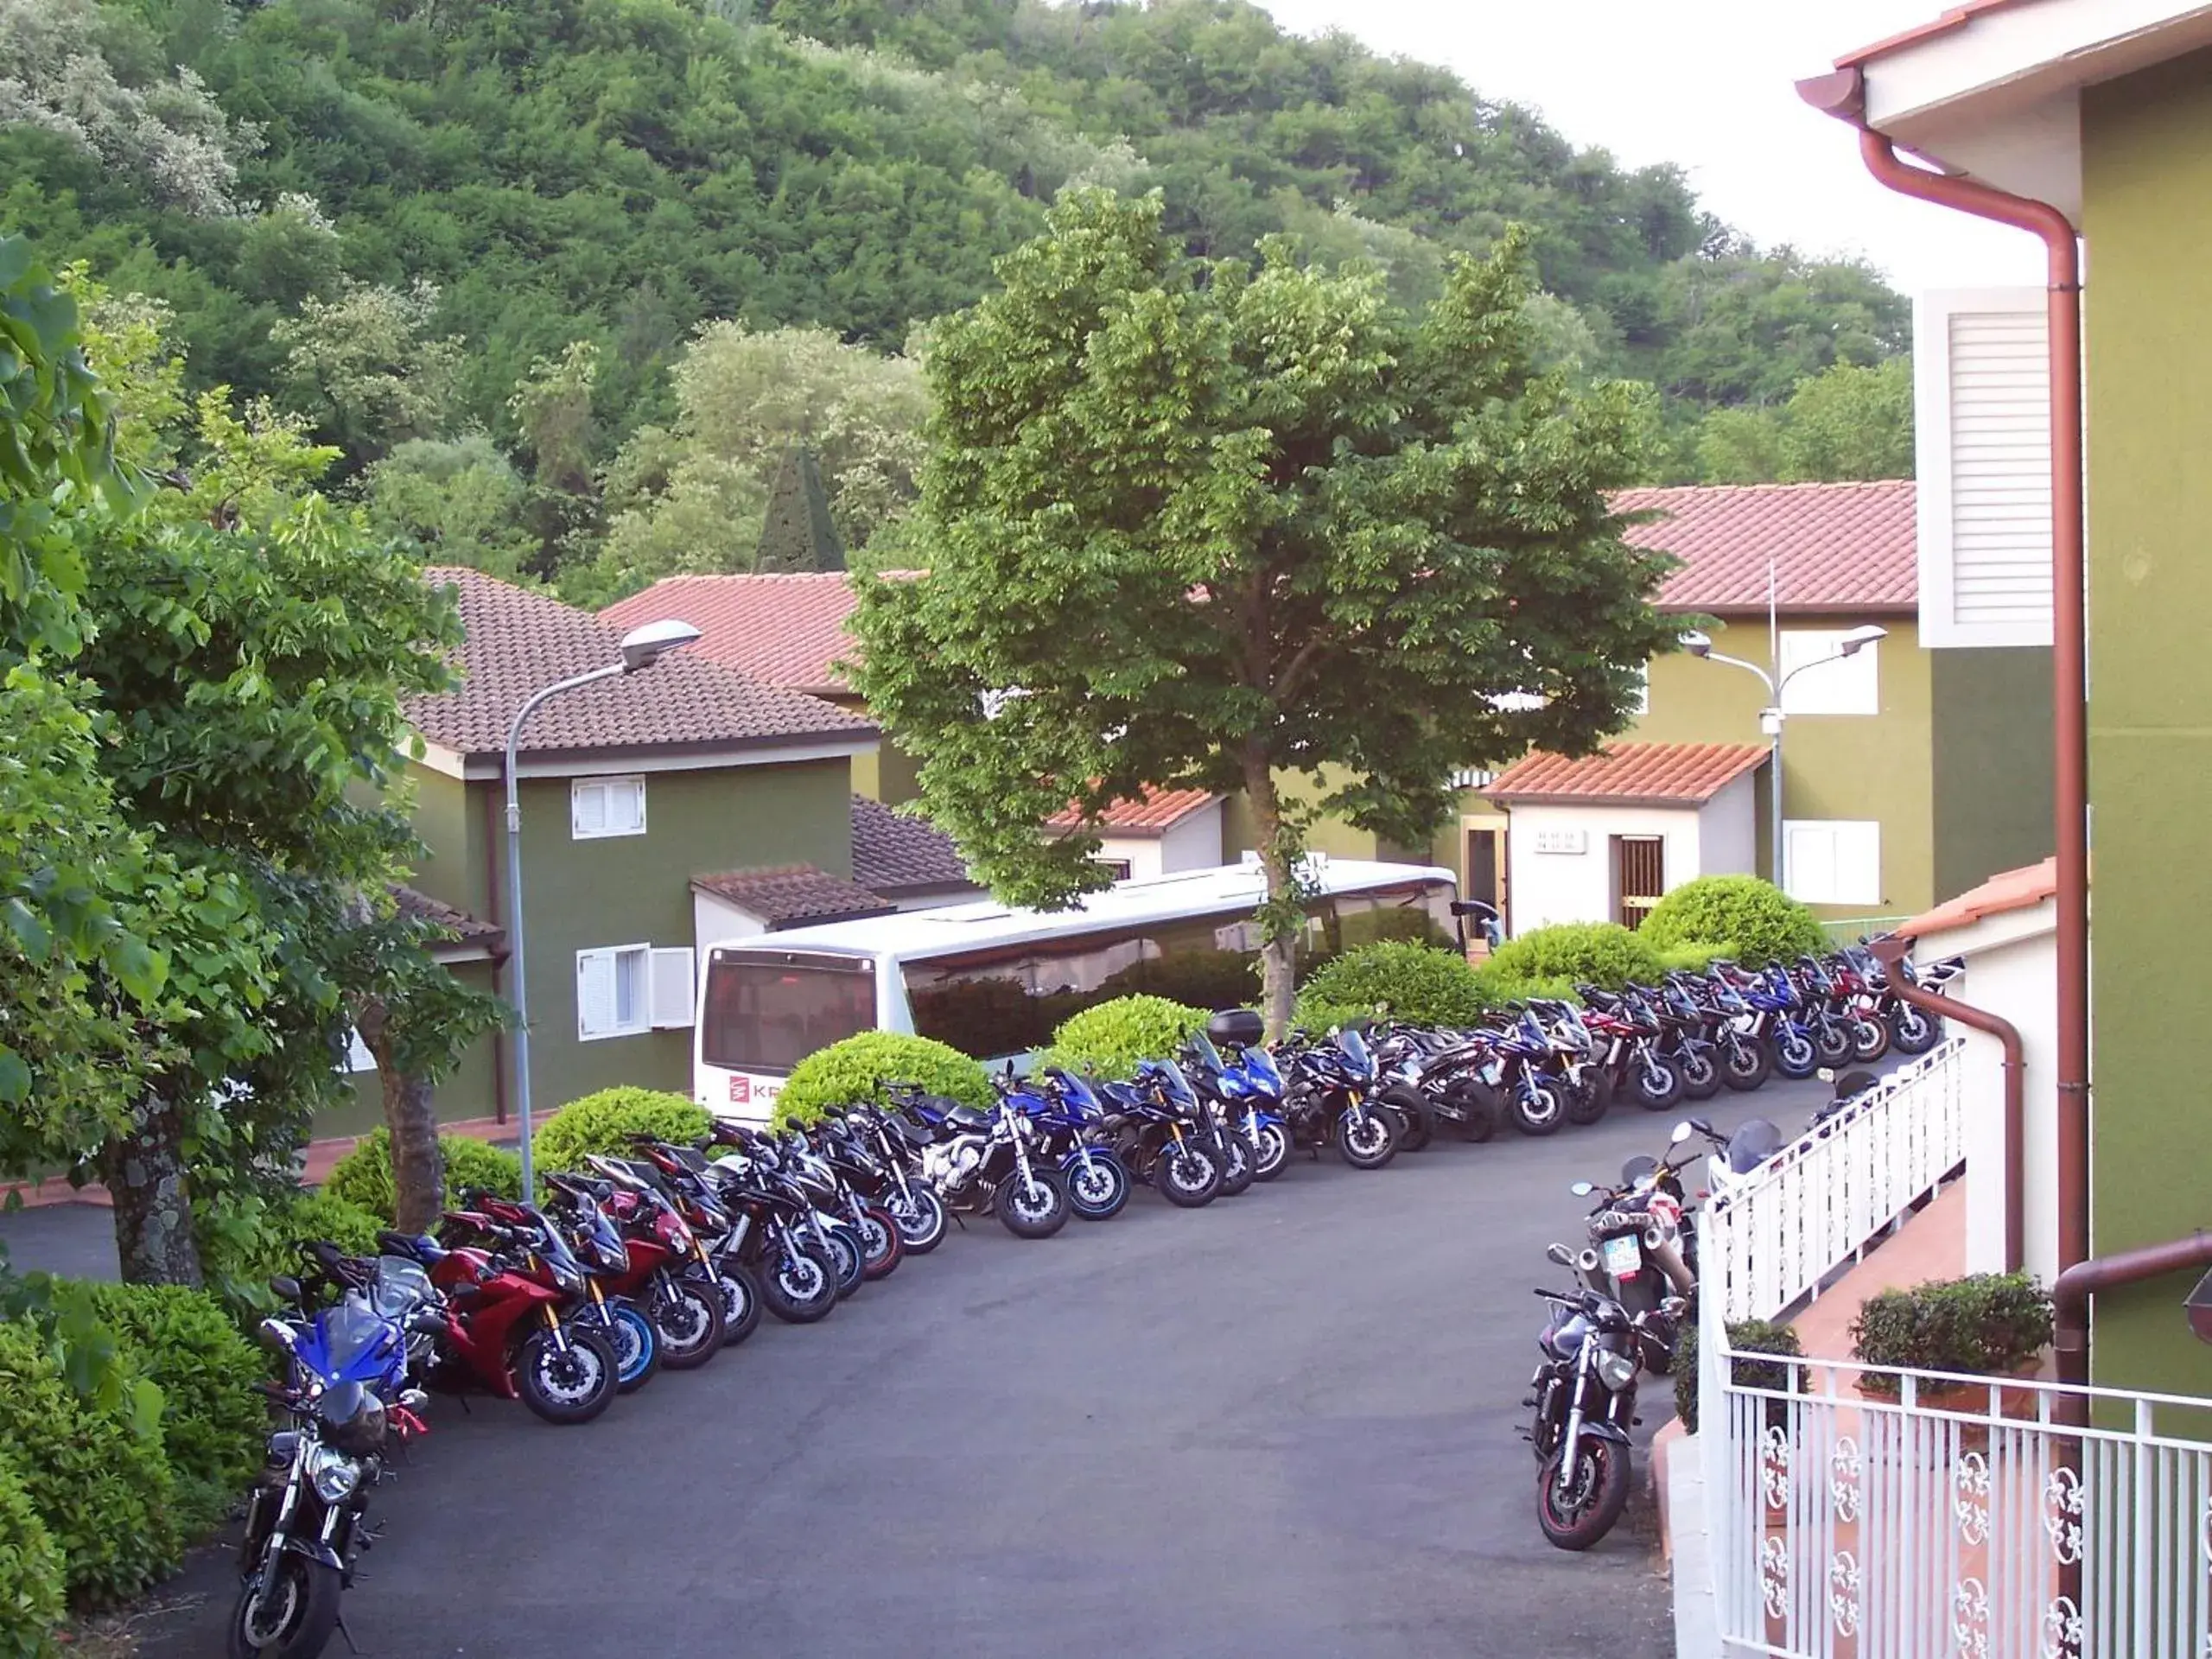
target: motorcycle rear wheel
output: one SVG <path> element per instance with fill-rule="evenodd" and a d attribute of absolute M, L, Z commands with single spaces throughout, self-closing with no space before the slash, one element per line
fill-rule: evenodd
<path fill-rule="evenodd" d="M 1070 1207 L 1065 1185 L 1054 1172 L 1032 1167 L 1026 1186 L 1017 1170 L 998 1184 L 993 1198 L 993 1207 L 1003 1226 L 1019 1238 L 1039 1239 L 1057 1234 L 1069 1219 Z"/>
<path fill-rule="evenodd" d="M 341 1587 L 340 1573 L 327 1564 L 289 1551 L 272 1554 L 261 1576 L 242 1586 L 229 1621 L 227 1650 L 230 1659 L 315 1659 L 323 1650 L 338 1624 Z"/>
<path fill-rule="evenodd" d="M 1629 1459 L 1625 1448 L 1610 1441 L 1585 1436 L 1577 1448 L 1578 1467 L 1568 1494 L 1563 1497 L 1557 1489 L 1561 1452 L 1554 1450 L 1540 1465 L 1537 1491 L 1537 1520 L 1546 1541 L 1560 1549 L 1580 1552 L 1592 1548 L 1609 1533 L 1624 1511 L 1630 1493 Z"/>
<path fill-rule="evenodd" d="M 563 1328 L 568 1348 L 564 1351 L 549 1330 L 534 1331 L 518 1347 L 514 1367 L 517 1390 L 524 1405 L 543 1420 L 560 1427 L 587 1423 L 600 1415 L 616 1395 L 620 1374 L 613 1346 L 601 1332 L 572 1322 Z"/>
<path fill-rule="evenodd" d="M 903 1239 L 895 1218 L 887 1211 L 873 1205 L 862 1207 L 861 1220 L 854 1224 L 861 1235 L 867 1252 L 863 1275 L 871 1281 L 883 1279 L 896 1270 L 904 1255 Z"/>
<path fill-rule="evenodd" d="M 1376 1096 L 1377 1105 L 1394 1113 L 1402 1128 L 1398 1139 L 1399 1151 L 1417 1152 L 1427 1147 L 1433 1139 L 1436 1120 L 1434 1111 L 1427 1098 L 1416 1088 L 1409 1084 L 1397 1084 L 1385 1090 Z"/>

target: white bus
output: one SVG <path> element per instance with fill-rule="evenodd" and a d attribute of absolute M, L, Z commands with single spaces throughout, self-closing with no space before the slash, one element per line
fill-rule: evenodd
<path fill-rule="evenodd" d="M 708 950 L 695 1029 L 695 1098 L 722 1116 L 764 1120 L 793 1066 L 819 1048 L 869 1028 L 921 1034 L 987 1060 L 1024 1055 L 1041 1047 L 1071 1014 L 1116 996 L 1146 992 L 1211 1008 L 1248 1003 L 1257 995 L 1255 909 L 1265 892 L 1262 870 L 1249 863 L 1120 882 L 1062 912 L 1020 911 L 987 901 L 760 935 L 714 945 Z M 1311 860 L 1306 951 L 1333 951 L 1382 938 L 1452 938 L 1454 878 L 1441 868 L 1316 858 Z"/>

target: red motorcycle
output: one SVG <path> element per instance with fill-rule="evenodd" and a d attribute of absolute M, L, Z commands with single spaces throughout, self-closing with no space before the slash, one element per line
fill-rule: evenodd
<path fill-rule="evenodd" d="M 659 1339 L 661 1364 L 670 1370 L 694 1369 L 707 1363 L 724 1344 L 724 1299 L 709 1255 L 693 1230 L 654 1179 L 650 1164 L 641 1167 L 603 1154 L 591 1154 L 585 1161 L 607 1185 L 603 1206 L 621 1233 L 629 1256 L 626 1269 L 608 1271 L 603 1279 L 607 1294 L 629 1300 L 652 1321 Z"/>
<path fill-rule="evenodd" d="M 448 1300 L 448 1329 L 431 1380 L 441 1387 L 457 1388 L 472 1382 L 499 1398 L 518 1399 L 545 1421 L 563 1425 L 587 1422 L 601 1414 L 616 1394 L 619 1371 L 613 1348 L 602 1333 L 563 1318 L 586 1294 L 584 1270 L 541 1215 L 526 1232 L 481 1211 L 454 1211 L 442 1217 L 448 1234 L 483 1241 L 445 1246 L 427 1239 L 416 1241 L 416 1256 Z"/>

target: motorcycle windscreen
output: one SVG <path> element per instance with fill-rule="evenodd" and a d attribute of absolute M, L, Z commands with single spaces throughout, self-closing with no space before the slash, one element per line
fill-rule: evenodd
<path fill-rule="evenodd" d="M 431 1299 L 433 1293 L 429 1275 L 418 1263 L 402 1256 L 379 1255 L 369 1293 L 371 1310 L 382 1319 L 404 1321 L 416 1308 Z"/>
<path fill-rule="evenodd" d="M 1192 1033 L 1189 1046 L 1196 1065 L 1212 1075 L 1218 1076 L 1227 1070 L 1226 1063 L 1205 1033 L 1201 1031 Z"/>
<path fill-rule="evenodd" d="M 1166 1084 L 1168 1091 L 1178 1102 L 1193 1108 L 1198 1103 L 1196 1091 L 1179 1063 L 1173 1059 L 1158 1062 L 1160 1074 Z"/>
<path fill-rule="evenodd" d="M 1338 1033 L 1337 1043 L 1356 1076 L 1371 1079 L 1375 1070 L 1373 1058 L 1362 1036 L 1357 1030 L 1347 1028 Z"/>
<path fill-rule="evenodd" d="M 320 1364 L 303 1349 L 301 1359 L 320 1372 L 326 1383 L 367 1380 L 383 1375 L 402 1347 L 398 1326 L 375 1313 L 363 1296 L 351 1294 L 326 1312 L 320 1321 L 322 1352 Z"/>
<path fill-rule="evenodd" d="M 1063 1072 L 1061 1076 L 1062 1086 L 1067 1101 L 1085 1113 L 1103 1110 L 1098 1096 L 1085 1080 L 1071 1073 Z"/>

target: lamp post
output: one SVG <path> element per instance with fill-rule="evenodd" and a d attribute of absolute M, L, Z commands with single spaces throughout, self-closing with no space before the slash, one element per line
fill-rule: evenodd
<path fill-rule="evenodd" d="M 534 1190 L 531 1138 L 531 1084 L 530 1065 L 525 942 L 521 866 L 521 821 L 518 795 L 517 753 L 519 738 L 529 718 L 543 703 L 556 696 L 599 681 L 645 670 L 667 652 L 699 639 L 699 629 L 681 620 L 664 620 L 639 626 L 623 636 L 617 661 L 543 687 L 525 699 L 512 719 L 506 739 L 504 769 L 511 957 L 513 966 L 512 1001 L 516 1015 L 513 1040 L 523 1200 L 529 1203 Z"/>
<path fill-rule="evenodd" d="M 1710 637 L 1700 631 L 1688 631 L 1680 636 L 1680 644 L 1693 656 L 1747 671 L 1756 677 L 1767 690 L 1770 703 L 1760 710 L 1761 731 L 1770 739 L 1770 830 L 1771 861 L 1776 886 L 1788 892 L 1788 875 L 1783 830 L 1783 771 L 1785 713 L 1782 704 L 1788 683 L 1803 671 L 1851 657 L 1866 646 L 1886 637 L 1886 629 L 1871 623 L 1851 630 L 1843 635 L 1837 651 L 1780 675 L 1779 653 L 1776 651 L 1774 673 L 1752 663 L 1713 652 Z"/>

